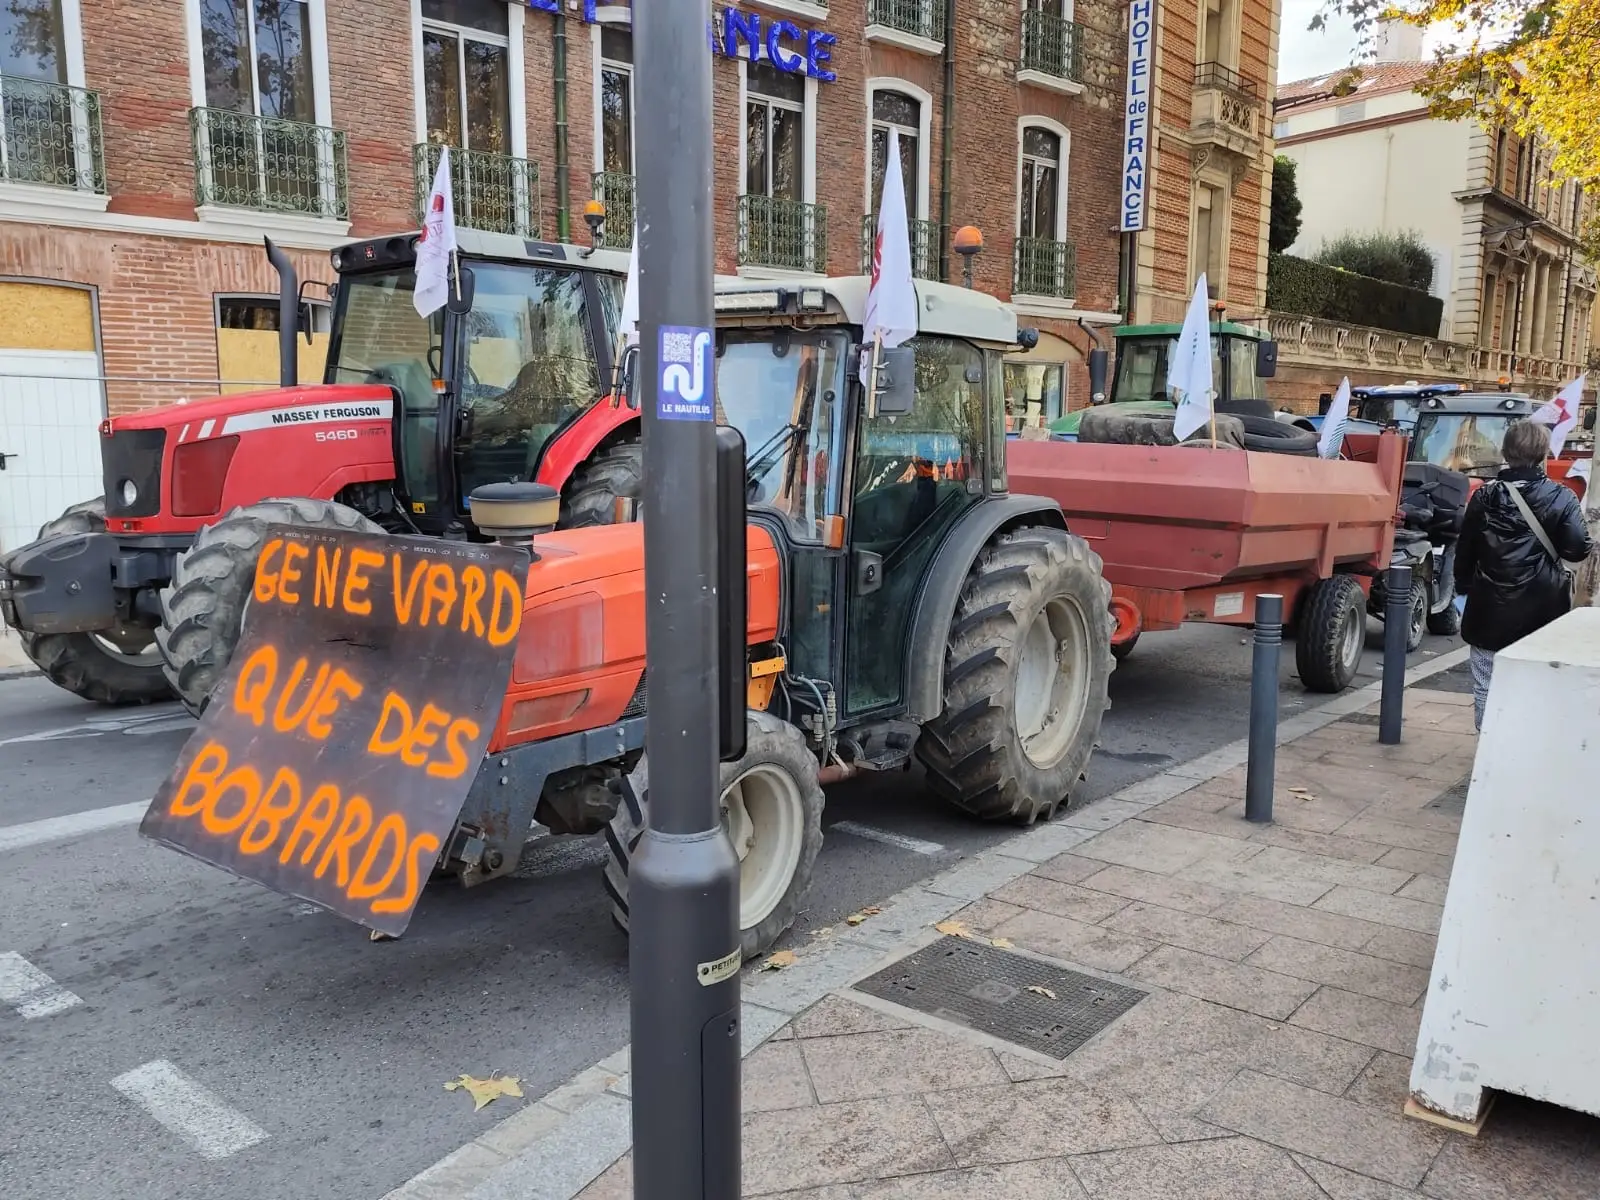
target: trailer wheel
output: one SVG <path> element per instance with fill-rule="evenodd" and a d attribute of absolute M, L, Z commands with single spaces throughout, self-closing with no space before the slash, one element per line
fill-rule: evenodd
<path fill-rule="evenodd" d="M 52 683 L 91 702 L 109 706 L 140 705 L 172 699 L 172 693 L 162 672 L 161 660 L 155 646 L 152 628 L 130 624 L 93 632 L 38 634 L 18 630 L 20 645 L 26 655 Z M 61 516 L 39 528 L 39 539 L 66 533 L 101 533 L 105 528 L 103 497 L 70 506 Z"/>
<path fill-rule="evenodd" d="M 282 497 L 235 509 L 217 522 L 200 530 L 191 549 L 178 557 L 170 585 L 160 593 L 163 622 L 156 632 L 167 680 L 187 708 L 197 716 L 204 710 L 240 639 L 245 608 L 254 585 L 256 561 L 271 524 L 382 534 L 381 528 L 351 508 L 330 501 Z"/>
<path fill-rule="evenodd" d="M 924 726 L 916 748 L 932 791 L 963 811 L 981 819 L 1027 824 L 1052 817 L 1083 775 L 1108 705 L 1108 678 L 1115 665 L 1110 647 L 1110 587 L 1103 577 L 1101 561 L 1082 539 L 1055 528 L 1027 527 L 1001 535 L 980 554 L 969 574 L 954 615 L 945 655 L 945 694 L 942 714 Z"/>
<path fill-rule="evenodd" d="M 641 493 L 643 478 L 643 450 L 641 441 L 631 440 L 614 444 L 599 451 L 574 471 L 565 489 L 560 520 L 560 528 L 579 528 L 617 523 L 618 501 L 637 501 Z"/>
<path fill-rule="evenodd" d="M 762 955 L 794 923 L 811 880 L 814 863 L 822 841 L 823 792 L 817 778 L 817 762 L 800 730 L 764 712 L 750 712 L 746 753 L 738 762 L 721 764 L 724 824 L 740 860 L 739 939 L 743 960 Z M 648 823 L 648 761 L 641 757 L 623 790 L 623 800 L 604 832 L 608 853 L 602 880 L 611 900 L 613 920 L 625 934 L 629 927 L 629 867 Z"/>
<path fill-rule="evenodd" d="M 1337 694 L 1348 687 L 1355 677 L 1365 640 L 1365 598 L 1357 580 L 1347 575 L 1337 575 L 1320 581 L 1311 588 L 1304 602 L 1296 636 L 1296 665 L 1299 676 L 1309 690 Z"/>
<path fill-rule="evenodd" d="M 1115 660 L 1119 663 L 1127 659 L 1136 647 L 1140 635 L 1136 633 L 1120 644 L 1114 642 L 1111 646 L 1111 652 Z"/>

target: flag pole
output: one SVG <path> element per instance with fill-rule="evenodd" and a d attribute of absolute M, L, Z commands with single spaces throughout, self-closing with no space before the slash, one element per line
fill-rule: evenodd
<path fill-rule="evenodd" d="M 461 290 L 460 279 L 459 258 L 457 248 L 451 247 L 451 267 L 455 296 L 458 303 L 461 299 Z"/>
<path fill-rule="evenodd" d="M 883 332 L 880 328 L 875 331 L 869 375 L 869 389 L 867 410 L 869 418 L 877 417 L 877 396 L 878 378 L 883 338 Z"/>

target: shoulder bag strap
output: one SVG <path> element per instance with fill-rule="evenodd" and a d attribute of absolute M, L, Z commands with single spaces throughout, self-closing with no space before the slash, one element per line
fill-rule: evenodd
<path fill-rule="evenodd" d="M 1504 485 L 1511 498 L 1540 544 L 1556 563 L 1564 569 L 1564 565 L 1542 525 L 1537 519 L 1518 488 L 1507 481 Z"/>

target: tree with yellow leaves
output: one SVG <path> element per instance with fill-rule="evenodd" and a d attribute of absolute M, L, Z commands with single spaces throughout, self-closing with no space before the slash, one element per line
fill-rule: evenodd
<path fill-rule="evenodd" d="M 1600 180 L 1600 0 L 1411 0 L 1401 9 L 1388 0 L 1327 0 L 1326 12 L 1341 12 L 1352 22 L 1365 49 L 1381 21 L 1394 20 L 1445 31 L 1444 44 L 1437 46 L 1428 75 L 1418 86 L 1436 116 L 1451 119 L 1476 118 L 1492 127 L 1508 126 L 1524 137 L 1534 135 L 1553 152 L 1553 170 L 1594 189 Z M 1591 258 L 1600 250 L 1600 227 L 1584 231 Z M 1345 83 L 1348 88 L 1359 78 L 1358 67 Z M 1312 28 L 1322 27 L 1325 17 L 1319 14 Z"/>

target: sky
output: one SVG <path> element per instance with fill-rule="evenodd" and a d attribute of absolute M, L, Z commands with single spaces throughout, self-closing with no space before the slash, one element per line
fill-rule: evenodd
<path fill-rule="evenodd" d="M 1325 26 L 1314 33 L 1307 28 L 1312 20 L 1324 7 L 1325 0 L 1283 0 L 1280 34 L 1279 85 L 1334 72 L 1351 65 L 1355 61 L 1357 37 L 1348 19 L 1339 14 L 1331 14 Z M 1448 40 L 1449 27 L 1436 25 L 1423 36 L 1424 57 L 1430 55 L 1439 40 Z"/>

